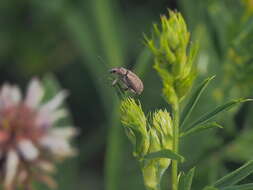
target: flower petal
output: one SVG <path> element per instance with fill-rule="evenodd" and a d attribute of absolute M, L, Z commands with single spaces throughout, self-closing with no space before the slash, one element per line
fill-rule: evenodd
<path fill-rule="evenodd" d="M 56 137 L 59 138 L 63 139 L 68 140 L 73 137 L 77 135 L 78 134 L 78 130 L 76 128 L 72 127 L 57 127 L 59 128 L 54 128 L 50 130 L 51 135 Z"/>
<path fill-rule="evenodd" d="M 41 85 L 41 84 L 37 78 L 34 78 L 30 83 L 28 87 L 28 88 L 25 100 L 25 104 L 30 107 L 32 108 L 36 108 L 39 104 L 44 94 L 44 90 L 42 86 Z"/>
<path fill-rule="evenodd" d="M 4 84 L 1 90 L 0 95 L 1 99 L 0 106 L 3 107 L 9 107 L 15 105 L 19 103 L 21 99 L 21 93 L 18 87 L 16 86 L 12 86 L 8 84 Z"/>
<path fill-rule="evenodd" d="M 56 168 L 55 165 L 50 162 L 43 160 L 38 160 L 40 161 L 36 162 L 37 167 L 41 169 L 41 170 L 46 172 L 48 173 L 52 173 L 56 172 Z"/>
<path fill-rule="evenodd" d="M 76 155 L 76 150 L 72 148 L 66 139 L 64 139 L 57 137 L 53 135 L 49 135 L 44 137 L 43 137 L 40 142 L 41 145 L 45 148 L 49 150 L 55 157 L 59 157 L 60 158 L 72 156 Z"/>
<path fill-rule="evenodd" d="M 31 141 L 27 140 L 21 140 L 18 144 L 18 149 L 23 157 L 24 157 L 24 159 L 28 161 L 32 161 L 38 158 L 39 154 L 39 150 L 35 147 Z"/>
<path fill-rule="evenodd" d="M 53 111 L 61 105 L 63 101 L 66 97 L 67 96 L 67 92 L 66 91 L 62 91 L 60 92 L 51 100 L 42 106 L 41 106 L 40 110 L 41 112 L 45 112 L 49 113 Z"/>
<path fill-rule="evenodd" d="M 21 93 L 20 89 L 16 86 L 14 86 L 11 88 L 11 92 L 10 97 L 13 102 L 13 103 L 18 104 L 20 102 L 21 98 Z"/>
<path fill-rule="evenodd" d="M 6 131 L 2 130 L 0 130 L 0 144 L 2 144 L 6 143 L 6 141 L 10 138 L 10 134 Z"/>
<path fill-rule="evenodd" d="M 7 95 L 7 98 L 10 93 L 11 85 L 7 83 L 6 83 L 2 86 L 1 90 L 1 94 L 0 92 L 1 97 L 6 97 Z"/>
<path fill-rule="evenodd" d="M 61 109 L 51 112 L 40 111 L 38 115 L 37 114 L 36 122 L 36 126 L 38 126 L 38 128 L 49 128 L 57 121 L 62 118 L 66 117 L 68 113 L 67 110 L 64 109 Z"/>
<path fill-rule="evenodd" d="M 53 121 L 54 122 L 62 118 L 64 118 L 68 115 L 68 111 L 65 109 L 60 109 L 56 110 L 56 111 L 52 113 L 52 117 Z"/>
<path fill-rule="evenodd" d="M 15 177 L 15 175 L 16 175 L 19 162 L 19 159 L 17 154 L 16 151 L 12 150 L 10 150 L 7 154 L 6 163 L 6 167 L 4 183 L 5 187 L 7 188 L 11 186 Z"/>

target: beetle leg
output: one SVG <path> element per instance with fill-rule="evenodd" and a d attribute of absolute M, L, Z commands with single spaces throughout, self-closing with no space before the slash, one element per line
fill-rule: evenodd
<path fill-rule="evenodd" d="M 129 87 L 126 87 L 122 89 L 125 91 L 129 90 Z M 131 90 L 131 89 L 130 88 L 130 90 Z"/>
<path fill-rule="evenodd" d="M 129 89 L 132 93 L 136 94 L 136 91 L 132 90 L 134 89 L 129 88 Z"/>
<path fill-rule="evenodd" d="M 119 79 L 118 78 L 116 79 L 112 82 L 112 86 L 115 86 Z"/>
<path fill-rule="evenodd" d="M 123 79 L 124 83 L 128 86 L 127 84 L 128 82 L 128 73 L 129 71 L 127 69 L 126 74 L 123 75 Z"/>

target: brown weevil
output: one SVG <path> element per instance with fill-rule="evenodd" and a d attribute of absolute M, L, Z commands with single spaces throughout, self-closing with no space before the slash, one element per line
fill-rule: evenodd
<path fill-rule="evenodd" d="M 143 84 L 141 80 L 136 74 L 129 70 L 122 67 L 115 67 L 110 70 L 109 71 L 109 72 L 117 75 L 119 77 L 115 79 L 112 84 L 114 86 L 119 80 L 127 87 L 123 90 L 129 90 L 134 93 L 140 95 L 142 92 L 144 88 Z"/>

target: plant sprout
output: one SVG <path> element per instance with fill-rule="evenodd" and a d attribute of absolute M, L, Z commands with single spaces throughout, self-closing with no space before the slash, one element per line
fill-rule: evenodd
<path fill-rule="evenodd" d="M 223 128 L 213 120 L 217 115 L 239 104 L 248 101 L 252 99 L 239 99 L 230 101 L 222 105 L 218 106 L 212 110 L 199 116 L 197 119 L 191 118 L 191 114 L 203 92 L 214 77 L 209 77 L 196 87 L 192 93 L 191 97 L 188 97 L 188 103 L 183 106 L 182 102 L 189 94 L 196 76 L 196 71 L 194 63 L 198 48 L 195 43 L 190 43 L 190 35 L 185 22 L 181 14 L 177 12 L 169 11 L 169 19 L 166 15 L 161 16 L 161 24 L 154 24 L 153 29 L 152 38 L 145 36 L 145 42 L 147 46 L 153 54 L 154 62 L 154 68 L 161 78 L 163 85 L 162 93 L 165 100 L 171 108 L 171 114 L 167 109 L 159 110 L 146 114 L 143 111 L 140 101 L 130 97 L 123 96 L 121 102 L 121 121 L 125 129 L 126 134 L 133 146 L 133 154 L 139 162 L 143 177 L 145 186 L 147 190 L 161 190 L 161 183 L 162 177 L 167 168 L 171 165 L 171 177 L 169 181 L 172 190 L 190 190 L 195 170 L 194 168 L 185 173 L 179 170 L 179 164 L 185 161 L 184 157 L 180 154 L 179 143 L 186 136 L 201 131 L 212 128 Z M 206 186 L 204 190 L 215 190 L 230 187 L 246 177 L 252 171 L 252 161 L 217 181 L 216 183 Z M 234 179 L 237 174 L 241 178 Z"/>

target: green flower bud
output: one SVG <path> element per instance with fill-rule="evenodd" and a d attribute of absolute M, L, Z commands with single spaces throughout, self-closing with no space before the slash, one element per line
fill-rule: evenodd
<path fill-rule="evenodd" d="M 127 135 L 134 147 L 134 151 L 133 152 L 134 156 L 140 159 L 147 153 L 149 146 L 149 138 L 146 126 L 146 119 L 145 115 L 142 110 L 140 103 L 137 104 L 135 100 L 132 98 L 127 98 L 122 101 L 120 109 L 121 111 L 121 121 L 124 126 L 125 126 L 126 132 Z"/>
<path fill-rule="evenodd" d="M 141 166 L 145 187 L 149 190 L 158 190 L 160 189 L 159 185 L 162 177 L 165 171 L 169 167 L 171 160 L 166 158 L 146 159 L 145 155 L 165 149 L 172 149 L 172 121 L 169 113 L 165 110 L 159 110 L 154 113 L 152 118 L 152 122 L 148 124 L 145 116 L 142 110 L 140 103 L 136 103 L 136 101 L 132 98 L 127 98 L 122 101 L 121 106 L 121 121 L 125 127 L 126 134 L 131 142 L 134 146 L 133 154 L 138 160 Z"/>
<path fill-rule="evenodd" d="M 151 160 L 146 163 L 145 164 L 142 168 L 143 177 L 144 181 L 144 184 L 147 190 L 159 190 L 160 188 L 159 189 L 160 180 L 159 175 L 157 171 L 158 170 L 157 159 L 153 160 Z"/>
<path fill-rule="evenodd" d="M 167 149 L 172 149 L 172 137 L 173 133 L 172 124 L 172 120 L 169 113 L 165 110 L 159 110 L 153 114 L 153 125 L 157 132 L 159 137 L 161 140 L 162 145 L 161 143 L 162 148 Z"/>
<path fill-rule="evenodd" d="M 195 77 L 195 69 L 192 65 L 197 51 L 197 46 L 190 46 L 189 48 L 190 33 L 188 32 L 186 24 L 181 14 L 177 12 L 169 11 L 170 19 L 165 16 L 161 16 L 161 26 L 155 25 L 153 27 L 153 34 L 151 39 L 145 36 L 146 46 L 150 49 L 154 56 L 154 60 L 155 62 L 154 67 L 162 79 L 163 83 L 163 94 L 168 103 L 175 105 L 183 99 L 190 89 L 192 85 L 193 81 Z"/>
<path fill-rule="evenodd" d="M 172 121 L 169 113 L 165 110 L 166 111 L 159 110 L 154 113 L 153 116 L 152 126 L 149 131 L 150 146 L 148 152 L 149 153 L 155 152 L 159 151 L 163 149 L 171 149 L 172 147 Z M 160 159 L 144 160 L 142 162 L 142 171 L 145 185 L 148 190 L 155 190 L 159 189 L 159 185 L 162 177 L 165 171 L 169 166 L 172 160 L 164 158 L 158 158 Z"/>
<path fill-rule="evenodd" d="M 161 150 L 162 146 L 161 142 L 160 140 L 162 139 L 159 139 L 157 132 L 155 129 L 151 128 L 149 131 L 150 144 L 148 152 L 151 153 L 151 152 L 155 152 Z"/>
<path fill-rule="evenodd" d="M 144 182 L 144 184 L 147 190 L 160 190 L 160 183 L 163 175 L 165 171 L 169 166 L 171 161 L 168 159 L 163 158 L 161 159 L 157 159 L 149 160 L 144 163 L 143 162 L 142 171 Z"/>

